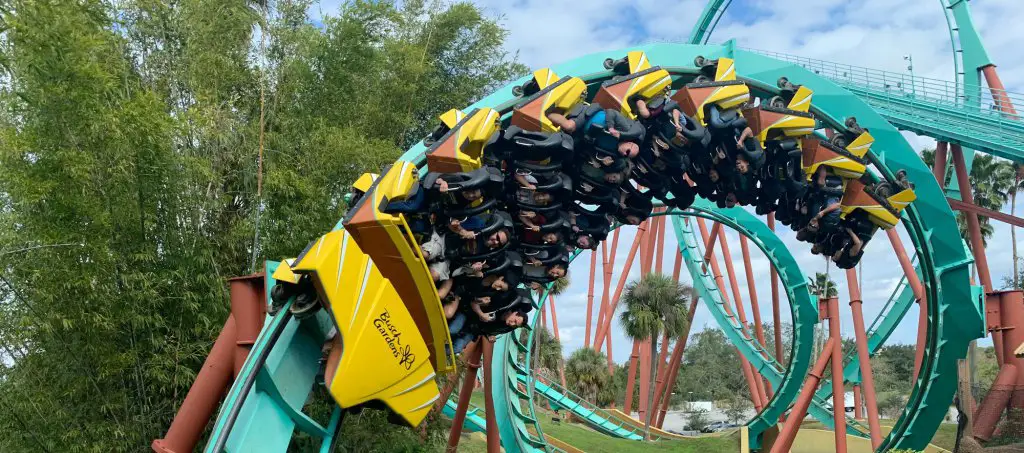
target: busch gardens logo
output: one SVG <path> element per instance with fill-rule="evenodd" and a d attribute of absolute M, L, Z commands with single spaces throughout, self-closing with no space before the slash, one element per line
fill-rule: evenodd
<path fill-rule="evenodd" d="M 402 345 L 401 336 L 402 334 L 391 321 L 390 313 L 386 309 L 372 322 L 388 345 L 394 357 L 399 359 L 399 365 L 404 366 L 406 370 L 410 370 L 415 361 L 416 357 L 411 351 L 411 345 Z"/>

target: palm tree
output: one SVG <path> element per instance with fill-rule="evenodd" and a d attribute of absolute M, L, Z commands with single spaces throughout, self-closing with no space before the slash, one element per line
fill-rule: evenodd
<path fill-rule="evenodd" d="M 549 289 L 549 293 L 556 296 L 561 294 L 568 288 L 570 284 L 569 275 L 567 274 L 564 276 L 559 278 L 552 283 Z"/>
<path fill-rule="evenodd" d="M 811 293 L 823 298 L 835 297 L 838 296 L 838 291 L 835 280 L 834 282 L 827 273 L 818 272 L 813 279 L 808 278 L 808 286 Z"/>
<path fill-rule="evenodd" d="M 977 155 L 974 160 L 971 171 L 971 183 L 975 205 L 995 211 L 1000 211 L 1010 199 L 1011 193 L 1014 189 L 1015 172 L 1011 163 L 1005 160 L 986 155 Z M 979 221 L 988 227 L 982 231 L 983 244 L 987 247 L 987 240 L 991 237 L 993 230 L 987 217 L 979 216 Z"/>
<path fill-rule="evenodd" d="M 551 371 L 561 370 L 563 365 L 562 350 L 562 346 L 559 339 L 556 339 L 552 333 L 546 329 L 540 329 L 535 333 L 534 341 L 537 346 L 535 349 L 535 357 L 538 362 L 539 367 L 538 371 L 544 369 Z"/>
<path fill-rule="evenodd" d="M 983 154 L 979 154 L 974 157 L 970 173 L 970 182 L 975 205 L 984 208 L 1000 212 L 1007 202 L 1015 198 L 1016 188 L 1020 191 L 1021 183 L 1020 177 L 1024 175 L 1019 175 L 1013 164 L 1006 160 Z M 988 217 L 978 216 L 983 243 L 987 248 L 987 240 L 995 233 Z M 967 226 L 966 217 L 962 212 L 957 212 L 957 220 L 961 235 L 970 246 L 969 230 Z M 922 159 L 926 165 L 930 167 L 934 166 L 935 149 L 924 149 L 921 154 Z M 948 185 L 952 178 L 953 171 L 948 171 L 943 186 Z"/>
<path fill-rule="evenodd" d="M 565 363 L 565 368 L 570 390 L 588 401 L 596 401 L 598 395 L 609 383 L 611 378 L 607 372 L 607 359 L 604 353 L 598 352 L 591 348 L 580 348 L 573 352 Z"/>
<path fill-rule="evenodd" d="M 645 420 L 645 440 L 650 440 L 650 423 L 653 410 L 653 400 L 658 361 L 657 340 L 663 333 L 672 338 L 680 336 L 688 325 L 686 306 L 689 300 L 691 289 L 668 276 L 658 273 L 651 273 L 643 277 L 639 282 L 635 281 L 628 285 L 622 297 L 625 309 L 620 316 L 620 322 L 627 336 L 636 341 L 650 340 L 651 368 L 647 409 Z"/>

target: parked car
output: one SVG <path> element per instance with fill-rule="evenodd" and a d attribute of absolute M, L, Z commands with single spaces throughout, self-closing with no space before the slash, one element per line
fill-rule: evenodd
<path fill-rule="evenodd" d="M 704 433 L 710 433 L 717 432 L 732 428 L 736 428 L 738 425 L 723 421 L 718 421 L 720 422 L 715 422 L 708 425 L 703 429 L 701 431 Z"/>

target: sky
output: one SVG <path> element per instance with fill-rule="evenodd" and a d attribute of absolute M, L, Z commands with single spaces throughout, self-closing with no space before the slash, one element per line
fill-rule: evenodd
<path fill-rule="evenodd" d="M 714 44 L 735 38 L 739 46 L 897 72 L 908 72 L 905 56 L 912 56 L 914 75 L 952 81 L 954 70 L 950 40 L 940 0 L 861 0 L 734 0 L 709 40 Z M 475 3 L 509 30 L 505 47 L 533 70 L 594 52 L 619 49 L 650 42 L 684 42 L 705 4 L 703 0 L 653 0 L 572 2 L 543 0 L 480 0 Z M 988 52 L 1008 90 L 1024 93 L 1024 59 L 1019 59 L 1020 33 L 1017 24 L 1024 23 L 1024 11 L 1019 0 L 977 0 L 970 2 L 974 23 L 981 31 Z M 869 325 L 897 285 L 902 272 L 884 233 L 879 232 L 865 250 L 862 280 L 865 319 Z M 584 253 L 571 269 L 572 286 L 556 300 L 559 332 L 566 356 L 583 345 L 590 255 Z M 987 257 L 996 287 L 1013 272 L 1009 226 L 996 222 Z M 754 249 L 752 262 L 762 319 L 771 320 L 771 298 L 767 257 Z M 806 275 L 827 271 L 823 258 L 810 255 L 808 245 L 795 241 L 795 234 L 780 225 L 780 234 Z M 831 277 L 838 282 L 844 335 L 853 335 L 845 275 L 831 266 Z M 917 332 L 917 310 L 915 305 L 906 316 L 889 342 L 914 343 Z M 737 234 L 730 232 L 733 260 L 742 294 L 748 299 Z M 617 329 L 613 334 L 613 359 L 619 363 L 628 357 L 632 345 Z M 627 228 L 621 235 L 614 279 L 620 274 L 635 228 Z M 716 326 L 705 306 L 699 304 L 692 332 Z M 336 11 L 340 0 L 326 0 L 309 11 L 312 19 Z M 666 234 L 664 272 L 671 272 L 676 241 Z M 910 144 L 917 149 L 934 146 L 933 140 L 904 133 Z M 909 252 L 914 248 L 900 225 L 898 229 Z M 787 321 L 789 308 L 783 294 L 783 319 Z M 637 265 L 630 274 L 630 280 L 640 276 Z M 598 277 L 596 300 L 600 302 L 601 281 Z M 1015 211 L 1021 214 L 1024 203 L 1022 196 Z M 682 280 L 689 280 L 684 270 Z"/>

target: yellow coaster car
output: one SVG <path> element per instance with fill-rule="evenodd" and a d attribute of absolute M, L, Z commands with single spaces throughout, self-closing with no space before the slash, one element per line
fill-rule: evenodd
<path fill-rule="evenodd" d="M 750 127 L 762 144 L 769 140 L 802 137 L 810 135 L 814 130 L 816 123 L 812 114 L 808 111 L 813 93 L 809 88 L 799 87 L 788 104 L 782 104 L 782 98 L 776 97 L 767 105 L 745 109 L 743 113 Z"/>
<path fill-rule="evenodd" d="M 893 228 L 899 221 L 901 211 L 917 198 L 912 189 L 906 189 L 887 197 L 880 196 L 874 189 L 868 187 L 862 179 L 848 180 L 840 204 L 841 218 L 845 218 L 856 210 L 864 210 L 873 224 L 887 230 Z"/>
<path fill-rule="evenodd" d="M 348 408 L 379 400 L 410 426 L 418 426 L 429 412 L 439 395 L 429 344 L 421 333 L 412 313 L 397 290 L 346 230 L 336 230 L 313 242 L 293 263 L 282 262 L 272 276 L 280 281 L 297 282 L 297 274 L 308 274 L 327 308 L 338 330 L 325 370 L 325 382 L 331 395 L 341 408 Z"/>
<path fill-rule="evenodd" d="M 364 173 L 351 185 L 349 192 L 343 197 L 347 205 L 351 206 L 358 202 L 361 197 L 366 193 L 372 185 L 373 181 L 379 177 L 379 174 L 369 173 Z"/>
<path fill-rule="evenodd" d="M 430 360 L 438 372 L 444 373 L 454 369 L 454 358 L 451 348 L 446 319 L 436 289 L 418 245 L 403 214 L 385 212 L 389 202 L 406 200 L 419 186 L 418 169 L 413 163 L 400 160 L 387 169 L 376 181 L 360 202 L 351 208 L 343 222 L 344 227 L 394 287 L 407 308 L 427 346 Z"/>
<path fill-rule="evenodd" d="M 594 98 L 593 102 L 605 108 L 618 110 L 631 119 L 636 119 L 637 115 L 633 110 L 637 99 L 648 101 L 657 96 L 665 94 L 670 87 L 672 81 L 669 72 L 657 66 L 651 66 L 644 52 L 640 51 L 629 52 L 623 63 L 617 64 L 630 71 L 623 76 L 617 76 L 611 80 L 604 83 Z M 609 60 L 605 60 L 607 69 Z M 615 72 L 620 72 L 617 66 Z"/>
<path fill-rule="evenodd" d="M 845 148 L 836 145 L 836 144 L 813 137 L 804 138 L 801 142 L 802 154 L 802 165 L 809 180 L 820 165 L 825 166 L 838 176 L 849 179 L 859 179 L 866 170 L 866 162 L 865 157 L 873 141 L 873 137 L 865 131 Z"/>
<path fill-rule="evenodd" d="M 448 130 L 429 145 L 426 154 L 429 171 L 444 173 L 467 172 L 480 168 L 483 149 L 490 142 L 496 139 L 500 129 L 500 115 L 496 110 L 489 108 L 476 109 L 467 115 L 456 109 L 452 109 L 441 116 L 442 124 L 430 138 L 448 126 Z"/>
<path fill-rule="evenodd" d="M 619 75 L 627 75 L 642 71 L 652 66 L 644 51 L 629 51 L 625 57 L 616 60 L 609 58 L 605 59 L 603 64 L 604 68 L 610 70 Z"/>
<path fill-rule="evenodd" d="M 695 82 L 688 84 L 676 92 L 672 97 L 681 107 L 686 114 L 694 118 L 704 126 L 708 125 L 706 117 L 708 106 L 714 105 L 723 110 L 738 108 L 747 102 L 750 98 L 749 88 L 742 81 L 736 80 L 735 64 L 732 59 L 724 58 L 709 62 L 698 56 L 697 62 L 699 67 L 714 67 L 714 80 L 710 80 L 705 76 L 699 76 Z"/>
<path fill-rule="evenodd" d="M 547 118 L 548 113 L 558 113 L 565 114 L 577 105 L 585 101 L 587 90 L 586 84 L 578 77 L 566 77 L 560 78 L 551 70 L 546 68 L 533 72 L 533 78 L 521 87 L 516 87 L 513 92 L 521 96 L 529 96 L 513 109 L 511 120 L 511 125 L 516 126 L 526 131 L 550 133 L 557 132 L 561 129 Z"/>

